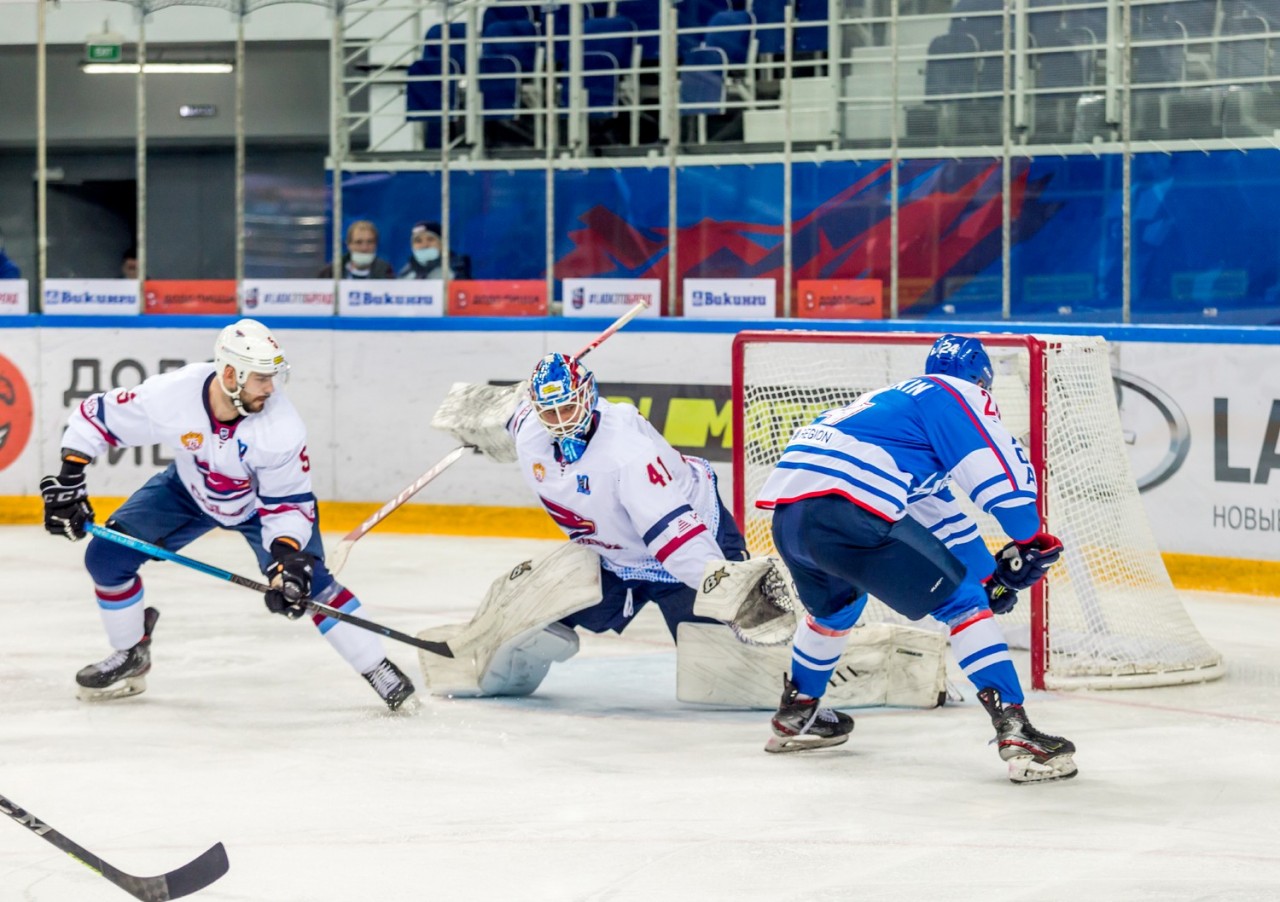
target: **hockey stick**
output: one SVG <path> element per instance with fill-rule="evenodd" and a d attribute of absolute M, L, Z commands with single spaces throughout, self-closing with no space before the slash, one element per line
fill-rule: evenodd
<path fill-rule="evenodd" d="M 408 501 L 436 477 L 459 459 L 472 446 L 464 445 L 451 451 L 372 515 L 343 538 L 326 560 L 326 566 L 335 575 L 342 569 L 355 543 L 401 506 Z M 634 304 L 599 335 L 573 356 L 578 359 L 584 357 L 649 307 L 651 303 L 646 299 Z"/>
<path fill-rule="evenodd" d="M 117 531 L 89 522 L 84 529 L 93 536 L 125 546 L 158 559 L 167 560 L 261 593 L 270 592 L 270 586 L 176 553 Z M 308 598 L 304 602 L 308 608 L 314 612 L 425 650 L 444 657 L 453 657 L 452 651 L 446 643 L 423 640 L 340 610 Z"/>
<path fill-rule="evenodd" d="M 343 567 L 354 544 L 384 519 L 415 495 L 430 482 L 460 459 L 472 446 L 464 445 L 451 451 L 372 515 L 345 536 L 326 559 L 326 566 L 332 574 L 336 575 Z"/>
<path fill-rule="evenodd" d="M 647 298 L 634 304 L 591 342 L 580 350 L 574 357 L 580 359 L 585 356 L 639 315 L 651 305 Z"/>
<path fill-rule="evenodd" d="M 220 841 L 195 859 L 172 871 L 153 877 L 137 877 L 121 871 L 85 849 L 8 799 L 0 795 L 0 811 L 136 898 L 145 902 L 164 902 L 193 894 L 213 883 L 228 871 L 229 863 L 224 846 Z"/>

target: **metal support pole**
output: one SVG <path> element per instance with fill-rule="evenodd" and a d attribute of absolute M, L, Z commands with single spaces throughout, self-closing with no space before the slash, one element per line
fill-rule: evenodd
<path fill-rule="evenodd" d="M 330 125 L 332 216 L 331 255 L 335 314 L 339 307 L 339 282 L 343 274 L 342 254 L 343 242 L 342 226 L 343 220 L 342 169 L 345 159 L 346 136 L 345 132 L 343 92 L 344 57 L 343 46 L 344 33 L 343 22 L 344 9 L 342 1 L 338 0 L 334 7 L 330 54 L 331 78 L 331 120 Z"/>
<path fill-rule="evenodd" d="M 1011 5 L 1016 0 L 1004 0 L 1002 7 L 1002 92 L 1001 100 L 1002 122 L 1001 207 L 1002 214 L 1001 271 L 1002 319 L 1011 320 L 1011 218 L 1012 214 L 1011 193 L 1011 155 L 1013 111 L 1011 101 L 1011 41 L 1010 37 Z"/>
<path fill-rule="evenodd" d="M 446 313 L 448 309 L 449 287 L 452 274 L 450 270 L 450 232 L 451 190 L 450 165 L 451 136 L 450 117 L 452 107 L 450 93 L 452 83 L 451 30 L 450 5 L 449 0 L 441 0 L 442 43 L 441 56 L 441 114 L 440 137 L 441 175 L 441 252 L 444 305 Z"/>
<path fill-rule="evenodd" d="M 662 103 L 664 111 L 662 119 L 666 126 L 666 142 L 668 173 L 668 214 L 667 227 L 668 280 L 665 316 L 677 315 L 680 284 L 678 262 L 678 168 L 677 164 L 680 142 L 680 126 L 678 85 L 676 74 L 678 9 L 674 2 L 664 2 L 660 38 L 662 43 L 661 70 Z"/>
<path fill-rule="evenodd" d="M 784 67 L 782 93 L 782 100 L 784 112 L 783 159 L 783 316 L 789 318 L 793 315 L 792 290 L 793 256 L 792 231 L 793 147 L 792 133 L 793 123 L 792 97 L 793 81 L 793 56 L 791 40 L 794 22 L 794 3 L 787 3 L 784 7 Z M 829 5 L 829 14 L 834 13 L 836 4 L 833 0 Z M 828 65 L 833 66 L 829 56 Z"/>
<path fill-rule="evenodd" d="M 245 187 L 246 165 L 245 126 L 245 32 L 246 0 L 241 0 L 237 16 L 237 32 L 235 58 L 235 219 L 236 223 L 235 248 L 235 278 L 237 287 L 241 285 L 245 276 Z"/>
<path fill-rule="evenodd" d="M 137 111 L 136 122 L 136 210 L 137 233 L 136 239 L 138 291 L 141 296 L 147 270 L 147 158 L 146 135 L 147 131 L 146 84 L 145 66 L 146 62 L 146 37 L 145 22 L 148 6 L 144 2 L 139 5 L 138 70 L 136 84 Z"/>
<path fill-rule="evenodd" d="M 544 56 L 544 64 L 546 68 L 545 97 L 545 183 L 544 242 L 546 290 L 549 305 L 554 297 L 555 265 L 554 247 L 555 227 L 554 201 L 555 197 L 555 157 L 558 135 L 558 129 L 555 110 L 555 53 L 556 11 L 553 5 L 544 20 L 546 31 L 546 50 Z"/>
<path fill-rule="evenodd" d="M 1122 323 L 1131 323 L 1132 286 L 1131 255 L 1132 180 L 1131 169 L 1132 152 L 1131 143 L 1131 119 L 1132 37 L 1131 4 L 1124 1 L 1122 12 L 1122 59 L 1121 63 L 1122 99 L 1120 118 L 1122 143 Z"/>
<path fill-rule="evenodd" d="M 36 180 L 37 202 L 37 284 L 32 304 L 32 308 L 43 309 L 43 290 L 48 274 L 47 140 L 47 43 L 46 0 L 37 0 L 37 91 L 36 104 L 37 126 L 37 165 Z"/>
<path fill-rule="evenodd" d="M 898 124 L 900 111 L 899 94 L 899 79 L 898 2 L 890 2 L 889 40 L 891 48 L 890 62 L 891 70 L 890 180 L 890 292 L 889 315 L 891 319 L 897 319 L 900 311 L 899 300 L 899 268 L 900 262 L 899 239 L 899 131 Z"/>

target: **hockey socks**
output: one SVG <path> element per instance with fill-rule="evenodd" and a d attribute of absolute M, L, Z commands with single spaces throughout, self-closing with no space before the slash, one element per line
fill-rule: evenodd
<path fill-rule="evenodd" d="M 825 693 L 830 676 L 847 644 L 849 634 L 863 606 L 856 603 L 826 617 L 806 616 L 797 629 L 793 645 L 791 673 L 794 686 L 803 697 L 819 698 Z"/>
<path fill-rule="evenodd" d="M 966 676 L 978 690 L 995 688 L 1006 705 L 1021 705 L 1024 700 L 1023 692 L 1009 653 L 1007 642 L 991 611 L 987 609 L 971 611 L 947 622 L 951 633 L 951 647 L 957 661 Z"/>
<path fill-rule="evenodd" d="M 366 674 L 379 665 L 386 656 L 382 641 L 376 634 L 316 613 L 313 619 L 320 632 L 334 649 L 360 674 Z M 333 583 L 316 597 L 316 601 L 347 613 L 356 613 L 361 607 L 359 600 L 347 589 Z"/>
<path fill-rule="evenodd" d="M 95 585 L 95 593 L 103 625 L 112 649 L 127 650 L 136 645 L 144 636 L 144 607 L 142 603 L 144 596 L 141 578 L 136 576 L 127 582 L 116 586 L 105 586 Z"/>

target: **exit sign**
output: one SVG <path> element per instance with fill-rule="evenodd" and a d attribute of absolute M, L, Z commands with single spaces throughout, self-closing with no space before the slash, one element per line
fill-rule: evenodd
<path fill-rule="evenodd" d="M 122 47 L 119 43 L 105 44 L 88 44 L 86 50 L 86 59 L 91 62 L 119 62 L 122 57 Z"/>

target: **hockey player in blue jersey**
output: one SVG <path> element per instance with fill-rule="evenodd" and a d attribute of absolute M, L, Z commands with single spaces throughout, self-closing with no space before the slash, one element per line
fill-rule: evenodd
<path fill-rule="evenodd" d="M 807 613 L 796 632 L 791 669 L 766 751 L 785 752 L 845 743 L 853 727 L 852 718 L 819 705 L 832 670 L 870 594 L 913 621 L 929 616 L 948 625 L 954 654 L 997 729 L 997 749 L 1015 783 L 1055 780 L 1075 776 L 1074 744 L 1032 727 L 1023 708 L 1024 696 L 1003 635 L 992 615 L 1012 610 L 1019 591 L 1033 587 L 1062 553 L 1061 541 L 1041 529 L 1035 473 L 1022 447 L 1003 425 L 989 390 L 994 376 L 989 357 L 979 340 L 946 334 L 931 347 L 923 376 L 870 392 L 796 430 L 755 504 L 773 510 L 772 535 Z M 951 482 L 996 519 L 1012 541 L 994 558 L 986 548 L 976 524 L 955 502 Z"/>

